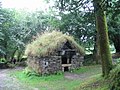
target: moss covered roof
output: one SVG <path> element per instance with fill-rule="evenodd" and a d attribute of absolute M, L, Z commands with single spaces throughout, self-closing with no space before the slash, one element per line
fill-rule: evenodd
<path fill-rule="evenodd" d="M 38 38 L 26 46 L 25 54 L 28 56 L 40 56 L 38 57 L 43 56 L 48 56 L 54 54 L 54 52 L 58 50 L 61 46 L 68 41 L 71 45 L 72 47 L 77 49 L 80 54 L 84 54 L 84 51 L 82 47 L 75 42 L 73 37 L 68 35 L 63 34 L 62 32 L 54 31 L 50 33 L 47 32 L 37 37 Z"/>

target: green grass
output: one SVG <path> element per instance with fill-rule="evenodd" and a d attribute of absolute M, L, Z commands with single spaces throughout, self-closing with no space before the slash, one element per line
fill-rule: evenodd
<path fill-rule="evenodd" d="M 108 83 L 108 81 L 104 79 L 101 75 L 102 74 L 97 74 L 99 75 L 94 75 L 94 76 L 89 78 L 89 79 L 85 81 L 81 84 L 80 85 L 80 86 L 75 89 L 77 90 L 109 90 L 108 86 L 109 88 Z"/>
<path fill-rule="evenodd" d="M 34 76 L 36 75 L 31 76 L 27 76 L 27 75 L 22 72 L 24 71 L 19 71 L 15 73 L 15 76 L 22 81 L 25 81 L 31 83 L 37 83 L 41 81 L 53 81 L 61 79 L 63 79 L 63 74 L 59 75 L 55 75 L 43 76 Z"/>
<path fill-rule="evenodd" d="M 66 79 L 64 78 L 64 74 L 58 75 L 43 76 L 40 77 L 36 76 L 31 76 L 29 77 L 25 75 L 22 71 L 20 72 L 21 71 L 17 72 L 16 71 L 15 75 L 18 79 L 19 80 L 23 83 L 27 85 L 29 84 L 30 86 L 40 88 L 40 90 L 73 90 L 75 87 L 80 85 L 81 81 L 79 80 L 72 80 Z"/>
<path fill-rule="evenodd" d="M 97 74 L 101 73 L 101 65 L 94 65 L 90 66 L 85 66 L 81 67 L 77 70 L 73 70 L 73 73 L 79 74 L 83 73 L 81 74 L 86 73 L 90 73 Z"/>
<path fill-rule="evenodd" d="M 24 74 L 23 71 L 18 71 L 14 72 L 14 74 L 13 75 L 21 82 L 25 85 L 37 88 L 39 88 L 39 90 L 105 90 L 103 89 L 95 89 L 97 88 L 90 89 L 90 87 L 86 89 L 80 89 L 81 86 L 85 86 L 86 88 L 86 86 L 98 81 L 102 82 L 101 71 L 100 65 L 95 65 L 97 66 L 86 66 L 79 68 L 81 69 L 75 70 L 73 70 L 75 71 L 71 73 L 73 73 L 81 75 L 83 75 L 86 77 L 82 79 L 76 79 L 74 80 L 65 78 L 64 75 L 64 74 L 55 75 L 43 76 L 31 76 L 29 77 Z M 102 87 L 105 88 L 105 87 L 106 86 Z"/>

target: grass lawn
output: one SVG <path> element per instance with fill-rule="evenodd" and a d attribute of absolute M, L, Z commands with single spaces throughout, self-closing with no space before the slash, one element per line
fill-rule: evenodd
<path fill-rule="evenodd" d="M 29 85 L 36 88 L 39 88 L 39 90 L 72 90 L 77 86 L 79 86 L 82 81 L 78 80 L 71 80 L 64 78 L 64 74 L 60 75 L 55 75 L 45 76 L 39 77 L 35 76 L 31 76 L 29 77 L 24 74 L 25 73 L 20 72 L 16 72 L 15 74 L 18 79 L 23 83 L 27 85 Z"/>
<path fill-rule="evenodd" d="M 76 74 L 82 76 L 83 76 L 83 77 L 76 79 L 69 79 L 65 78 L 65 75 L 63 74 L 56 75 L 44 76 L 39 77 L 37 76 L 31 76 L 29 77 L 25 75 L 22 71 L 16 71 L 14 74 L 15 77 L 21 82 L 25 85 L 30 86 L 36 88 L 38 89 L 36 90 L 105 90 L 103 89 L 96 89 L 100 87 L 98 86 L 102 87 L 99 85 L 96 87 L 94 88 L 93 86 L 93 89 L 89 89 L 92 88 L 88 86 L 92 85 L 90 86 L 94 85 L 95 82 L 95 85 L 98 81 L 101 82 L 103 81 L 103 78 L 101 76 L 101 67 L 100 65 L 96 65 L 94 66 L 86 66 L 79 68 L 81 69 L 75 70 L 71 73 Z M 106 87 L 105 85 L 104 87 Z"/>

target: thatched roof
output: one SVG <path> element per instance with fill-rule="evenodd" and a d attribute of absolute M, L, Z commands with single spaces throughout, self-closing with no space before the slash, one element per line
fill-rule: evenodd
<path fill-rule="evenodd" d="M 58 50 L 64 43 L 69 42 L 73 48 L 77 49 L 77 50 L 80 54 L 84 54 L 84 51 L 82 47 L 80 46 L 75 42 L 73 37 L 71 36 L 66 35 L 61 32 L 55 31 L 54 31 L 50 33 L 47 32 L 39 36 L 38 37 L 37 39 L 26 46 L 25 54 L 28 56 L 48 56 L 54 54 L 54 52 Z"/>

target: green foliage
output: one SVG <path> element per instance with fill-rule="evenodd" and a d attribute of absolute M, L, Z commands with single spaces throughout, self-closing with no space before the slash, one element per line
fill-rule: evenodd
<path fill-rule="evenodd" d="M 113 62 L 116 64 L 120 64 L 120 58 L 116 58 L 118 59 L 113 59 Z"/>
<path fill-rule="evenodd" d="M 54 75 L 63 75 L 64 72 L 60 71 L 59 71 Z"/>
<path fill-rule="evenodd" d="M 62 19 L 61 20 L 62 25 L 59 26 L 61 31 L 66 32 L 70 33 L 69 34 L 74 36 L 78 42 L 79 42 L 85 45 L 86 49 L 87 47 L 89 48 L 93 46 L 95 35 L 96 34 L 95 29 L 95 19 L 92 12 L 87 12 L 85 13 L 81 11 L 77 12 L 75 10 L 72 14 L 72 12 L 70 13 L 61 15 Z"/>
<path fill-rule="evenodd" d="M 12 20 L 13 22 L 12 13 L 12 12 L 5 9 L 0 9 L 0 34 L 1 32 L 0 37 L 0 46 L 1 50 L 0 51 L 2 52 L 0 52 L 2 55 L 6 55 L 7 51 L 8 53 L 9 51 L 6 47 L 9 42 L 7 42 L 7 40 L 10 41 L 10 40 L 9 36 L 11 35 L 10 30 L 10 28 L 13 24 Z"/>
<path fill-rule="evenodd" d="M 59 24 L 58 28 L 63 32 L 66 33 L 66 32 L 75 37 L 76 40 L 82 44 L 87 48 L 93 47 L 93 43 L 95 42 L 96 32 L 95 25 L 95 21 L 94 12 L 91 11 L 94 10 L 90 7 L 93 7 L 92 4 L 90 5 L 91 4 L 87 5 L 89 4 L 87 3 L 92 3 L 91 0 L 90 1 L 86 0 L 87 1 L 83 0 L 82 1 L 76 0 L 69 1 L 64 0 L 58 1 L 60 0 L 54 0 L 56 1 L 56 5 L 55 3 L 57 10 L 58 8 L 60 12 L 59 15 L 62 18 L 59 20 Z M 90 13 L 89 11 L 90 9 Z M 87 6 L 89 7 L 86 7 Z"/>
<path fill-rule="evenodd" d="M 118 64 L 110 73 L 110 77 L 109 77 L 111 81 L 110 83 L 110 87 L 111 89 L 109 90 L 120 90 L 120 64 Z"/>
<path fill-rule="evenodd" d="M 0 63 L 7 63 L 7 60 L 5 58 L 1 58 L 0 61 Z"/>
<path fill-rule="evenodd" d="M 87 49 L 93 46 L 93 43 L 95 43 L 96 33 L 95 28 L 95 19 L 94 15 L 93 4 L 89 4 L 94 2 L 92 1 L 95 1 L 99 2 L 103 0 L 98 0 L 100 1 L 94 0 L 80 0 L 82 1 L 76 0 L 71 0 L 73 1 L 67 0 L 55 0 L 56 2 L 56 8 L 59 9 L 60 12 L 59 15 L 61 18 L 59 26 L 60 30 L 64 32 L 67 32 L 75 37 L 78 41 L 83 43 Z M 118 0 L 105 0 L 99 5 L 103 5 L 102 6 L 101 10 L 102 9 L 106 11 L 107 11 L 107 18 L 109 31 L 109 35 L 110 39 L 115 46 L 116 52 L 120 52 L 120 47 L 119 49 L 120 43 L 120 32 L 119 28 L 120 26 L 119 21 L 120 23 L 120 17 L 119 13 L 120 9 L 119 10 L 120 5 L 120 1 Z"/>
<path fill-rule="evenodd" d="M 7 66 L 10 68 L 15 68 L 16 64 L 11 63 L 7 63 Z"/>
<path fill-rule="evenodd" d="M 34 71 L 27 67 L 26 67 L 23 72 L 23 73 L 29 77 L 30 76 L 39 76 L 39 74 L 38 74 Z"/>
<path fill-rule="evenodd" d="M 120 24 L 120 17 L 119 19 L 120 15 L 117 10 L 112 11 L 114 12 L 109 12 L 108 17 L 108 24 L 109 28 L 108 26 L 109 30 L 109 36 L 112 43 L 114 43 L 114 44 L 116 51 L 116 52 L 120 52 L 120 47 L 119 49 L 120 43 L 120 28 L 119 30 Z"/>
<path fill-rule="evenodd" d="M 24 10 L 19 10 L 17 11 L 13 9 L 5 9 L 1 8 L 0 11 L 0 56 L 5 57 L 7 59 L 13 58 L 16 54 L 16 58 L 19 60 L 21 59 L 23 54 L 24 54 L 25 45 L 33 39 L 35 39 L 34 36 L 39 32 L 41 33 L 47 29 L 49 29 L 50 25 L 49 24 L 49 19 L 50 19 L 48 15 L 47 15 L 43 12 L 42 11 L 38 11 L 31 13 Z"/>
<path fill-rule="evenodd" d="M 90 55 L 85 55 L 84 58 L 83 65 L 84 65 L 88 66 L 86 65 L 92 65 L 96 64 L 95 60 L 93 58 L 93 54 L 88 54 Z"/>
<path fill-rule="evenodd" d="M 120 58 L 119 57 L 116 61 L 118 62 L 115 63 L 120 64 Z"/>
<path fill-rule="evenodd" d="M 0 56 L 5 57 L 7 57 L 7 59 L 12 58 L 16 55 L 18 59 L 21 58 L 24 53 L 25 45 L 30 42 L 33 40 L 31 39 L 35 39 L 34 36 L 36 36 L 38 32 L 40 33 L 46 31 L 55 29 L 59 29 L 61 31 L 65 33 L 69 33 L 70 35 L 74 36 L 77 41 L 81 44 L 84 44 L 86 48 L 87 47 L 93 47 L 93 45 L 95 38 L 96 33 L 95 30 L 95 20 L 94 16 L 93 9 L 91 9 L 92 5 L 88 3 L 92 3 L 91 0 L 90 1 L 86 0 L 86 1 L 83 0 L 79 2 L 79 0 L 71 0 L 73 1 L 66 0 L 68 1 L 63 0 L 59 1 L 60 0 L 54 0 L 56 1 L 55 5 L 58 5 L 54 8 L 52 7 L 50 11 L 51 12 L 45 13 L 42 11 L 36 11 L 31 13 L 27 11 L 23 10 L 18 10 L 18 11 L 11 9 L 6 9 L 0 8 Z M 115 1 L 110 0 L 109 3 L 111 5 L 116 8 L 109 9 L 112 10 L 112 14 L 110 11 L 110 15 L 108 15 L 108 22 L 110 27 L 109 29 L 110 33 L 110 37 L 114 37 L 114 39 L 116 35 L 120 36 L 119 33 L 120 29 L 119 31 L 119 9 L 117 9 L 119 6 L 119 0 L 113 0 Z M 117 42 L 119 39 L 120 41 L 119 37 L 115 40 L 111 40 Z M 90 7 L 86 7 L 87 4 Z M 87 11 L 91 10 L 90 11 L 90 12 Z M 48 1 L 50 0 L 46 0 Z M 59 12 L 58 10 L 59 8 Z"/>
<path fill-rule="evenodd" d="M 74 49 L 74 47 L 77 48 L 78 52 L 82 54 L 84 54 L 84 51 L 82 47 L 74 41 L 74 38 L 68 35 L 66 35 L 61 32 L 54 31 L 50 33 L 47 33 L 47 32 L 43 34 L 38 36 L 36 40 L 31 43 L 27 45 L 25 52 L 26 55 L 39 56 L 48 56 L 52 54 L 63 45 L 63 43 L 67 42 L 68 41 Z"/>

